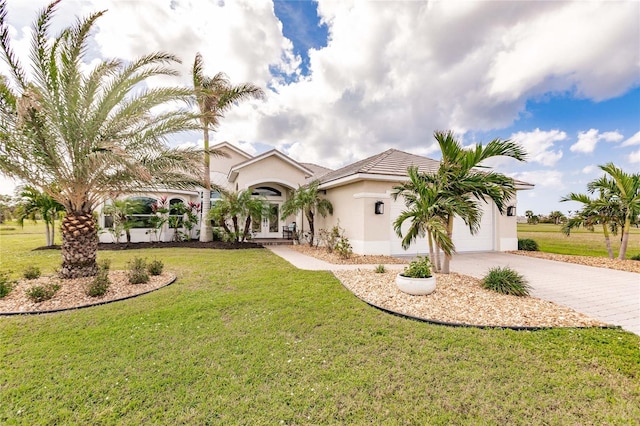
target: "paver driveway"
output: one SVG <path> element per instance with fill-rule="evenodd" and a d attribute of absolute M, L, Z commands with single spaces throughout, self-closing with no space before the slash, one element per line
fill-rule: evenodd
<path fill-rule="evenodd" d="M 452 271 L 480 278 L 484 276 L 491 267 L 508 266 L 525 276 L 531 285 L 533 296 L 567 306 L 577 311 L 610 324 L 619 326 L 640 336 L 640 274 L 568 263 L 511 254 L 510 253 L 488 253 L 456 254 L 452 260 L 451 265 Z"/>

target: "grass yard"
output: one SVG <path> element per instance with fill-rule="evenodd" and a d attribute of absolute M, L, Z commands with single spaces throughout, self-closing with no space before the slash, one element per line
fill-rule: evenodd
<path fill-rule="evenodd" d="M 180 277 L 175 284 L 150 294 L 122 302 L 54 315 L 0 317 L 0 424 L 445 424 L 640 424 L 640 337 L 617 329 L 571 329 L 524 332 L 435 326 L 387 315 L 359 301 L 328 272 L 299 271 L 267 250 L 225 251 L 194 249 L 158 249 L 145 251 L 99 252 L 99 258 L 111 258 L 113 269 L 122 268 L 132 256 L 160 259 Z M 0 230 L 0 271 L 12 270 L 16 276 L 25 265 L 39 265 L 47 274 L 61 262 L 58 251 L 29 251 L 43 243 L 43 235 Z"/>
<path fill-rule="evenodd" d="M 601 227 L 597 227 L 594 232 L 592 232 L 582 228 L 573 230 L 570 236 L 565 236 L 561 231 L 561 225 L 545 224 L 518 224 L 518 238 L 529 238 L 534 240 L 538 243 L 540 251 L 551 253 L 588 256 L 599 256 L 606 257 L 608 256 L 604 238 Z M 640 253 L 640 229 L 633 227 L 630 232 L 630 236 L 627 251 L 627 258 Z M 613 235 L 610 236 L 614 253 L 617 257 L 619 251 L 621 234 L 619 232 L 617 236 Z"/>

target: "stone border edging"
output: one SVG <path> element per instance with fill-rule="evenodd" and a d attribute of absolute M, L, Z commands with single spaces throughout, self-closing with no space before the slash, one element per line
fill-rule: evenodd
<path fill-rule="evenodd" d="M 174 274 L 172 278 L 165 284 L 159 287 L 140 293 L 115 299 L 88 304 L 66 308 L 55 309 L 43 311 L 8 312 L 0 312 L 0 316 L 34 315 L 56 313 L 87 308 L 95 306 L 105 305 L 107 304 L 126 300 L 141 296 L 162 289 L 172 284 L 177 280 L 177 276 Z"/>

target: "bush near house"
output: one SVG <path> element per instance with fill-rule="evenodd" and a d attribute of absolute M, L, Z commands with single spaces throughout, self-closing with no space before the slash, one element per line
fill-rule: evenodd
<path fill-rule="evenodd" d="M 538 245 L 536 241 L 532 239 L 518 239 L 518 250 L 529 251 L 538 251 L 539 249 Z"/>
<path fill-rule="evenodd" d="M 486 289 L 494 291 L 503 294 L 518 296 L 523 297 L 528 296 L 531 289 L 526 279 L 519 273 L 508 267 L 496 267 L 489 270 L 488 274 L 482 279 L 482 286 Z"/>

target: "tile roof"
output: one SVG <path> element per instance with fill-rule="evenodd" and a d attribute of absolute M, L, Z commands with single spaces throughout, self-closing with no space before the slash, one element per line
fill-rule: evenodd
<path fill-rule="evenodd" d="M 362 174 L 392 176 L 397 176 L 402 177 L 407 175 L 406 169 L 410 166 L 417 166 L 420 172 L 436 172 L 439 166 L 439 161 L 417 155 L 394 149 L 390 149 L 381 153 L 346 166 L 332 172 L 326 174 L 319 179 L 321 183 L 325 183 L 343 178 L 351 175 Z"/>

